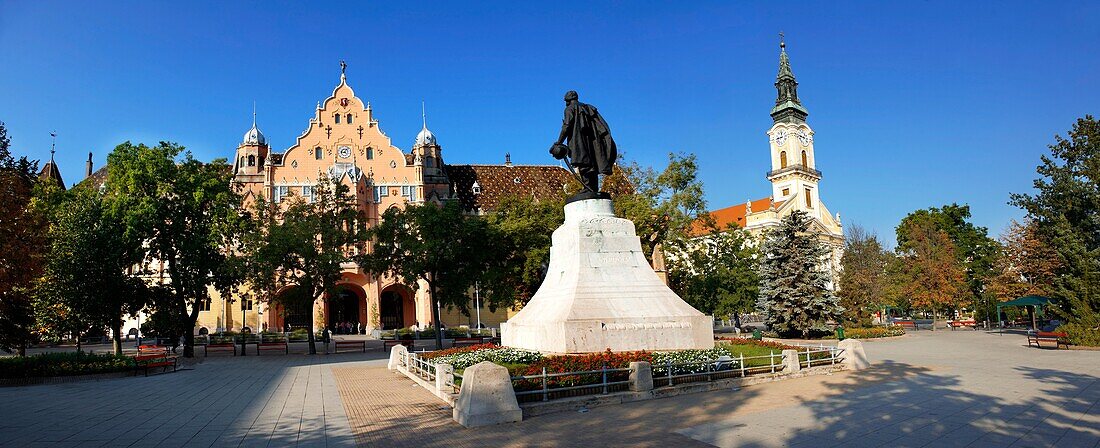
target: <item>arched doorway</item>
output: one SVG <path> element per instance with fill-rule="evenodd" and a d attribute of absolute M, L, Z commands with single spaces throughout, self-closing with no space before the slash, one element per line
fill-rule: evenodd
<path fill-rule="evenodd" d="M 380 316 L 382 328 L 384 330 L 403 328 L 406 326 L 404 321 L 403 298 L 397 291 L 392 289 L 382 292 L 380 300 Z"/>
<path fill-rule="evenodd" d="M 339 286 L 329 297 L 327 301 L 328 317 L 327 325 L 330 327 L 346 324 L 352 328 L 357 328 L 360 323 L 360 312 L 363 301 L 361 295 L 350 286 Z"/>
<path fill-rule="evenodd" d="M 279 330 L 286 331 L 292 331 L 298 329 L 312 329 L 312 308 L 313 302 L 300 287 L 290 287 L 280 293 L 276 296 L 277 308 L 283 324 Z"/>

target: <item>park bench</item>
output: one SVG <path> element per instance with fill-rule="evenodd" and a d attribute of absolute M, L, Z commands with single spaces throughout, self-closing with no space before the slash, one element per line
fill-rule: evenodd
<path fill-rule="evenodd" d="M 483 344 L 492 339 L 491 337 L 485 337 L 478 336 L 474 337 L 458 337 L 454 338 L 453 347 L 459 347 L 476 345 Z"/>
<path fill-rule="evenodd" d="M 1043 341 L 1054 342 L 1056 350 L 1060 345 L 1064 345 L 1068 347 L 1068 343 L 1066 342 L 1067 334 L 1063 332 L 1041 332 L 1028 332 L 1028 344 L 1030 347 L 1033 342 L 1036 347 L 1041 348 L 1041 342 Z"/>
<path fill-rule="evenodd" d="M 133 357 L 135 361 L 136 368 L 144 370 L 144 375 L 147 376 L 150 368 L 164 367 L 166 369 L 171 365 L 173 372 L 178 368 L 178 358 L 175 354 L 170 354 L 168 348 L 162 346 L 148 345 L 143 345 L 138 347 L 138 354 Z"/>
<path fill-rule="evenodd" d="M 334 340 L 334 353 L 357 351 L 366 352 L 366 340 Z"/>
<path fill-rule="evenodd" d="M 212 350 L 216 352 L 222 352 L 220 353 L 230 352 L 236 357 L 236 349 L 237 347 L 235 343 L 211 343 L 204 346 L 204 357 L 209 356 L 209 354 Z"/>
<path fill-rule="evenodd" d="M 950 326 L 952 330 L 963 327 L 968 327 L 972 329 L 977 329 L 977 322 L 973 320 L 956 320 L 950 322 Z"/>
<path fill-rule="evenodd" d="M 917 330 L 918 328 L 915 322 L 910 320 L 899 320 L 894 322 L 894 324 L 900 326 L 904 329 L 908 331 L 909 330 Z"/>
<path fill-rule="evenodd" d="M 383 340 L 383 350 L 388 352 L 391 348 L 395 346 L 400 345 L 404 346 L 410 349 L 414 349 L 414 340 L 410 339 L 397 339 L 395 340 L 392 339 L 388 340 Z"/>
<path fill-rule="evenodd" d="M 289 354 L 289 346 L 288 342 L 284 341 L 278 342 L 256 342 L 256 354 L 259 355 L 264 351 L 281 351 L 285 354 Z"/>

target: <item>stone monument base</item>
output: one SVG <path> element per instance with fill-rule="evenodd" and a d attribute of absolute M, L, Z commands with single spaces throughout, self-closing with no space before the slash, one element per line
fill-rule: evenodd
<path fill-rule="evenodd" d="M 632 221 L 615 217 L 610 199 L 590 199 L 570 203 L 565 206 L 565 223 L 554 232 L 546 278 L 530 302 L 518 313 L 501 326 L 503 345 L 549 353 L 584 353 L 614 351 L 708 349 L 714 346 L 712 319 L 690 306 L 664 284 L 646 261 Z"/>

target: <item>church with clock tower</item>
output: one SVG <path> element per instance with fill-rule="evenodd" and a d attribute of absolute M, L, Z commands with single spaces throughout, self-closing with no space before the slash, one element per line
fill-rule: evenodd
<path fill-rule="evenodd" d="M 822 200 L 821 190 L 822 172 L 816 168 L 814 132 L 806 120 L 809 114 L 798 97 L 797 84 L 785 43 L 781 41 L 778 74 L 774 85 L 777 91 L 777 99 L 770 113 L 773 122 L 768 132 L 770 169 L 765 176 L 771 184 L 771 196 L 712 211 L 711 215 L 721 230 L 735 225 L 760 238 L 768 229 L 778 226 L 782 218 L 796 211 L 806 212 L 812 220 L 812 230 L 831 251 L 830 259 L 825 261 L 833 277 L 833 288 L 839 273 L 840 259 L 843 253 L 844 235 L 839 213 L 832 214 Z M 696 227 L 697 235 L 703 232 L 702 227 Z"/>

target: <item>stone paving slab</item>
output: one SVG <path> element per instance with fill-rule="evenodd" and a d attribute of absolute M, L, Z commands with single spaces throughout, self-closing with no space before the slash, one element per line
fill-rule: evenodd
<path fill-rule="evenodd" d="M 351 447 L 355 442 L 330 367 L 334 364 L 356 364 L 382 355 L 377 354 L 302 355 L 208 358 L 188 369 L 147 377 L 130 377 L 90 382 L 0 388 L 0 446 L 40 446 L 63 447 L 92 446 L 127 447 L 221 447 L 267 446 Z"/>
<path fill-rule="evenodd" d="M 360 447 L 436 446 L 473 447 L 498 446 L 614 446 L 831 447 L 971 447 L 1046 446 L 1100 448 L 1100 352 L 1056 350 L 1027 348 L 1024 336 L 981 332 L 924 331 L 904 337 L 865 343 L 865 348 L 874 365 L 870 370 L 788 380 L 763 385 L 598 408 L 582 413 L 560 413 L 535 417 L 516 424 L 466 429 L 454 423 L 443 402 L 401 375 L 385 370 L 379 362 L 336 367 L 334 373 Z"/>

